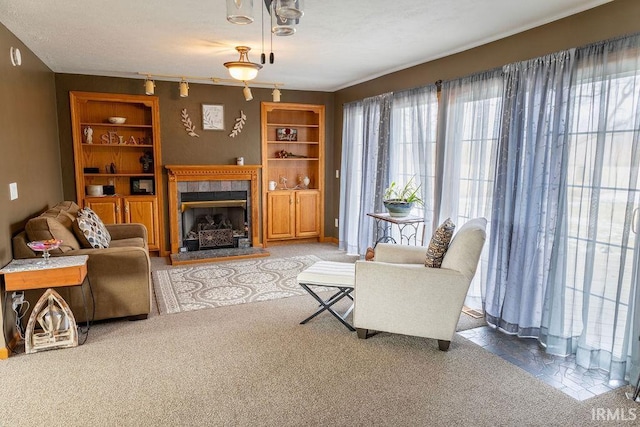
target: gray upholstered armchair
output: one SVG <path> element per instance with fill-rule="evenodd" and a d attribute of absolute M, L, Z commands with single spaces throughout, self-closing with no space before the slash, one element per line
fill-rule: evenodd
<path fill-rule="evenodd" d="M 456 328 L 470 283 L 475 273 L 479 259 L 486 237 L 486 219 L 478 218 L 469 221 L 462 226 L 454 236 L 444 257 L 441 268 L 427 268 L 424 264 L 427 247 L 386 244 L 378 244 L 375 251 L 375 261 L 356 261 L 354 322 L 359 338 L 366 338 L 368 330 L 381 331 L 437 339 L 440 350 L 444 351 L 448 349 Z"/>

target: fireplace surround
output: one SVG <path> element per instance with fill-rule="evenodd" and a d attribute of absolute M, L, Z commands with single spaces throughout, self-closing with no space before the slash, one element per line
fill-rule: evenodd
<path fill-rule="evenodd" d="M 232 226 L 236 246 L 240 237 L 242 243 L 248 246 L 262 246 L 259 233 L 260 228 L 259 219 L 259 175 L 260 165 L 167 165 L 168 175 L 168 187 L 170 242 L 171 254 L 174 255 L 187 250 L 185 240 L 192 225 L 182 223 L 186 220 L 184 213 L 187 212 L 186 218 L 193 222 L 194 213 L 205 209 L 221 207 L 230 211 L 237 208 L 244 212 L 245 224 L 239 224 L 237 218 Z M 246 231 L 245 236 L 240 236 L 240 231 Z M 246 194 L 245 198 L 241 201 L 241 194 Z"/>

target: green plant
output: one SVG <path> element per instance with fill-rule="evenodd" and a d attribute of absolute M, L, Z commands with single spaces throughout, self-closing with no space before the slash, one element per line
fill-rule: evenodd
<path fill-rule="evenodd" d="M 385 190 L 383 200 L 388 202 L 393 201 L 412 203 L 421 206 L 425 205 L 419 194 L 420 185 L 416 186 L 414 182 L 415 175 L 403 186 L 399 185 L 394 180 Z"/>

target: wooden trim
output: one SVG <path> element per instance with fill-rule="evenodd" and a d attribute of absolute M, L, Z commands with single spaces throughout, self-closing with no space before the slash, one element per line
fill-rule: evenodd
<path fill-rule="evenodd" d="M 17 347 L 21 340 L 20 336 L 19 335 L 16 331 L 13 335 L 9 343 L 6 343 L 6 347 L 0 347 L 0 360 L 4 360 L 9 358 L 11 351 Z"/>
<path fill-rule="evenodd" d="M 243 166 L 233 165 L 164 165 L 168 172 L 168 194 L 171 255 L 178 253 L 181 245 L 179 241 L 178 218 L 177 219 L 178 203 L 177 198 L 179 182 L 208 181 L 228 181 L 233 180 L 250 181 L 251 202 L 252 242 L 254 246 L 261 245 L 260 234 L 261 229 L 259 211 L 260 198 L 258 178 L 261 165 L 247 165 Z"/>
<path fill-rule="evenodd" d="M 323 240 L 323 242 L 331 243 L 334 244 L 338 245 L 339 243 L 339 239 L 334 237 L 327 237 L 325 236 Z"/>
<path fill-rule="evenodd" d="M 182 261 L 171 258 L 171 265 L 181 265 L 194 264 L 205 263 L 220 262 L 233 261 L 242 259 L 246 259 L 262 257 L 266 257 L 270 256 L 270 253 L 266 252 L 264 253 L 260 253 L 244 255 L 235 255 L 220 257 L 198 259 L 188 260 Z"/>

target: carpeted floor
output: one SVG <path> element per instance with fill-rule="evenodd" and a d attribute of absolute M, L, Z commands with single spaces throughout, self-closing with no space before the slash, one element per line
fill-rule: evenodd
<path fill-rule="evenodd" d="M 147 321 L 114 321 L 95 324 L 85 345 L 76 348 L 13 356 L 0 363 L 0 426 L 114 426 L 327 426 L 446 426 L 457 425 L 482 426 L 574 426 L 603 425 L 597 415 L 603 410 L 628 415 L 637 411 L 638 405 L 623 397 L 629 386 L 580 402 L 456 334 L 448 352 L 439 352 L 436 340 L 381 333 L 362 341 L 330 316 L 320 316 L 303 326 L 298 323 L 317 306 L 309 295 L 160 316 L 154 313 Z M 154 260 L 154 268 L 168 268 L 162 260 Z M 335 249 L 327 254 L 340 258 Z M 303 253 L 300 247 L 286 251 Z"/>

